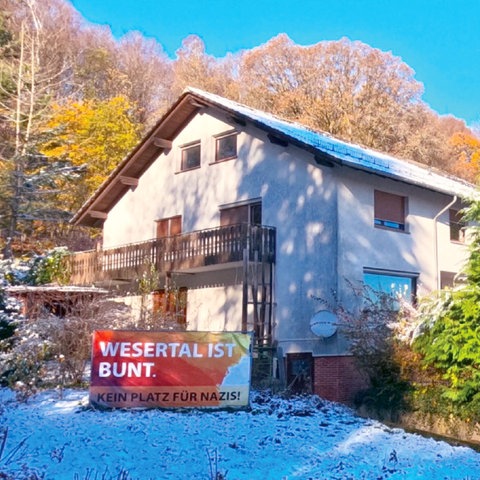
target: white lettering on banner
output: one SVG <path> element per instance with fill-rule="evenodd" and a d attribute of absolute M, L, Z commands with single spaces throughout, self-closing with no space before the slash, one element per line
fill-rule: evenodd
<path fill-rule="evenodd" d="M 152 358 L 156 357 L 171 358 L 200 358 L 205 357 L 203 353 L 199 351 L 199 343 L 180 343 L 174 342 L 170 343 L 136 342 L 111 342 L 99 341 L 100 350 L 103 357 L 111 356 L 114 357 L 127 357 L 136 358 L 141 357 Z M 236 343 L 209 343 L 206 354 L 208 358 L 213 358 L 232 357 Z"/>
<path fill-rule="evenodd" d="M 132 378 L 133 377 L 139 378 L 146 377 L 152 377 L 152 367 L 156 364 L 148 362 L 108 362 L 99 362 L 99 377 L 106 378 L 112 376 L 117 378 L 126 377 Z"/>
<path fill-rule="evenodd" d="M 213 344 L 211 342 L 208 346 L 208 358 L 221 358 L 225 356 L 225 348 L 227 352 L 227 357 L 231 358 L 233 355 L 233 349 L 236 345 L 233 343 L 226 344 L 220 343 Z"/>

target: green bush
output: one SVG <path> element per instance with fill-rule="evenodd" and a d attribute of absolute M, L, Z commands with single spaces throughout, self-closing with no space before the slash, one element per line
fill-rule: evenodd
<path fill-rule="evenodd" d="M 412 329 L 413 309 L 409 308 L 400 301 L 385 292 L 377 291 L 366 285 L 358 287 L 351 285 L 354 293 L 358 299 L 359 311 L 352 311 L 341 306 L 335 310 L 340 320 L 340 331 L 349 341 L 349 349 L 362 373 L 366 376 L 369 384 L 367 388 L 357 394 L 355 401 L 357 407 L 365 408 L 370 413 L 384 419 L 395 420 L 401 412 L 408 409 L 408 399 L 411 388 L 409 380 L 404 373 L 409 367 L 405 365 L 408 355 L 404 355 L 404 351 L 409 350 L 404 338 L 409 336 Z"/>
<path fill-rule="evenodd" d="M 433 371 L 439 380 L 435 385 L 428 385 L 424 392 L 434 397 L 437 410 L 445 416 L 456 415 L 463 419 L 479 422 L 480 418 L 480 230 L 476 227 L 470 230 L 471 240 L 470 256 L 465 269 L 466 282 L 450 291 L 442 292 L 442 295 L 426 304 L 422 310 L 424 320 L 422 332 L 416 339 L 412 347 L 423 356 L 422 364 Z M 480 218 L 480 203 L 475 201 L 465 213 L 465 219 L 477 222 Z M 421 401 L 417 397 L 417 404 Z"/>
<path fill-rule="evenodd" d="M 42 285 L 52 283 L 57 283 L 63 285 L 68 283 L 70 278 L 70 271 L 67 260 L 69 253 L 68 249 L 65 247 L 57 247 L 47 252 L 43 255 L 33 258 L 30 263 L 30 269 L 28 276 L 27 283 L 34 285 Z"/>
<path fill-rule="evenodd" d="M 439 395 L 439 409 L 449 413 L 455 412 L 464 417 L 480 419 L 480 293 L 477 285 L 467 285 L 461 289 L 451 292 L 444 301 L 444 308 L 434 319 L 430 319 L 423 332 L 414 342 L 413 348 L 422 354 L 423 358 L 422 362 L 425 368 L 434 368 L 440 380 L 435 387 Z"/>
<path fill-rule="evenodd" d="M 11 307 L 7 306 L 4 290 L 0 288 L 0 341 L 5 340 L 11 337 L 15 330 L 15 324 L 14 320 L 11 314 L 15 312 Z"/>

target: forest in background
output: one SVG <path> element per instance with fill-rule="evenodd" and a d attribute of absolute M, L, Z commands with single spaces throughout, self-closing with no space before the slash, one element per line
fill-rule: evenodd
<path fill-rule="evenodd" d="M 480 172 L 480 138 L 459 118 L 438 115 L 422 100 L 423 86 L 415 77 L 415 72 L 398 57 L 357 41 L 322 41 L 312 46 L 300 46 L 283 33 L 256 48 L 217 58 L 206 53 L 203 41 L 197 36 L 187 36 L 179 47 L 174 59 L 170 59 L 157 41 L 133 31 L 117 41 L 107 27 L 88 24 L 67 0 L 0 0 L 0 248 L 5 258 L 64 245 L 75 251 L 91 246 L 91 232 L 69 226 L 68 220 L 187 86 L 193 86 L 329 133 L 339 138 L 437 168 L 476 183 Z"/>

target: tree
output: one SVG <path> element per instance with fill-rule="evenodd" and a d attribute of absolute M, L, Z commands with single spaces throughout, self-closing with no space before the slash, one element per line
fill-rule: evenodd
<path fill-rule="evenodd" d="M 309 47 L 303 47 L 295 44 L 283 33 L 262 46 L 245 53 L 241 61 L 240 79 L 243 86 L 242 95 L 248 103 L 339 136 L 347 140 L 378 148 L 389 149 L 397 141 L 394 124 L 410 114 L 412 106 L 419 104 L 423 88 L 414 78 L 414 72 L 398 58 L 359 42 L 352 42 L 346 39 L 334 42 L 321 42 Z"/>
<path fill-rule="evenodd" d="M 76 167 L 83 168 L 82 181 L 74 184 L 68 183 L 68 191 L 62 191 L 68 179 L 56 179 L 63 184 L 57 186 L 62 192 L 57 200 L 68 207 L 70 211 L 80 207 L 83 202 L 95 191 L 122 159 L 136 144 L 139 140 L 139 126 L 131 118 L 132 107 L 125 97 L 116 97 L 111 99 L 102 101 L 96 100 L 88 100 L 81 102 L 72 102 L 62 105 L 57 104 L 53 106 L 53 112 L 43 128 L 47 139 L 41 147 L 41 152 L 48 157 L 56 161 L 65 161 Z"/>
<path fill-rule="evenodd" d="M 77 47 L 77 51 L 71 73 L 71 81 L 75 88 L 70 97 L 78 101 L 95 99 L 106 100 L 119 94 L 124 80 L 119 74 L 116 62 L 116 45 L 109 28 L 105 27 L 82 26 L 75 34 L 73 42 Z"/>
<path fill-rule="evenodd" d="M 175 98 L 188 86 L 200 88 L 213 93 L 229 97 L 235 99 L 238 97 L 238 82 L 236 81 L 233 73 L 238 65 L 235 57 L 230 56 L 220 61 L 207 54 L 206 55 L 204 42 L 197 35 L 190 35 L 182 41 L 182 47 L 175 52 L 177 57 L 173 64 L 174 81 L 172 92 Z"/>
<path fill-rule="evenodd" d="M 423 104 L 418 104 L 412 110 L 412 115 L 406 121 L 402 121 L 395 124 L 399 140 L 390 152 L 397 156 L 412 160 L 458 175 L 459 171 L 455 167 L 453 160 L 455 156 L 455 151 L 450 139 L 455 133 L 468 132 L 465 122 L 450 116 L 440 116 Z"/>
<path fill-rule="evenodd" d="M 455 152 L 454 172 L 472 182 L 478 182 L 480 175 L 480 137 L 469 131 L 467 131 L 454 133 L 450 139 L 451 144 Z"/>
<path fill-rule="evenodd" d="M 31 233 L 33 221 L 57 221 L 66 219 L 61 211 L 52 204 L 52 178 L 60 173 L 65 174 L 64 165 L 53 164 L 47 170 L 44 157 L 38 154 L 37 146 L 39 132 L 38 128 L 48 111 L 49 102 L 57 95 L 66 91 L 66 82 L 69 63 L 66 55 L 58 55 L 59 50 L 72 9 L 59 0 L 43 0 L 42 5 L 36 0 L 1 0 L 4 24 L 0 54 L 0 117 L 2 125 L 1 132 L 3 147 L 0 152 L 0 166 L 2 182 L 0 186 L 0 200 L 4 214 L 0 220 L 6 242 L 3 254 L 8 258 L 12 256 L 12 245 L 16 239 Z"/>
<path fill-rule="evenodd" d="M 390 153 L 408 159 L 452 171 L 451 159 L 454 153 L 449 138 L 456 132 L 466 132 L 465 122 L 450 117 L 440 117 L 421 101 L 424 86 L 414 78 L 414 71 L 397 57 L 364 44 L 343 39 L 339 41 L 323 42 L 307 47 L 297 45 L 283 33 L 265 44 L 244 53 L 240 63 L 240 99 L 247 104 L 307 125 L 314 129 L 328 132 L 345 140 Z"/>
<path fill-rule="evenodd" d="M 123 37 L 117 47 L 116 60 L 121 86 L 117 94 L 125 96 L 134 108 L 133 115 L 136 122 L 143 126 L 143 130 L 155 123 L 160 113 L 162 113 L 173 100 L 171 93 L 173 78 L 172 66 L 159 44 L 153 40 L 147 40 L 136 31 Z"/>
<path fill-rule="evenodd" d="M 424 321 L 422 334 L 415 341 L 414 346 L 423 356 L 423 366 L 437 372 L 441 380 L 429 388 L 439 393 L 440 402 L 446 405 L 443 410 L 454 415 L 480 421 L 480 345 L 480 230 L 479 226 L 480 216 L 480 201 L 476 200 L 465 211 L 464 219 L 477 225 L 469 229 L 471 240 L 469 260 L 464 270 L 466 277 L 465 283 L 451 290 L 443 292 L 442 296 L 433 300 L 424 307 L 422 314 Z"/>
<path fill-rule="evenodd" d="M 39 71 L 39 56 L 40 42 L 39 33 L 41 26 L 37 13 L 37 4 L 33 0 L 20 3 L 23 10 L 18 29 L 18 37 L 14 40 L 11 35 L 9 45 L 10 55 L 2 57 L 2 91 L 0 107 L 0 114 L 5 125 L 7 145 L 3 150 L 1 163 L 2 175 L 5 180 L 2 191 L 5 209 L 6 231 L 7 242 L 5 248 L 4 253 L 7 258 L 12 257 L 11 241 L 17 234 L 18 223 L 24 213 L 23 208 L 26 196 L 27 172 L 31 158 L 35 121 L 42 109 L 40 98 L 45 94 L 45 84 L 49 79 L 42 78 Z"/>

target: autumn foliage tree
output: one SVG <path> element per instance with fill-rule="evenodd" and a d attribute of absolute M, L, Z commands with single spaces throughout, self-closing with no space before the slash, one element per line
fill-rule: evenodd
<path fill-rule="evenodd" d="M 119 42 L 117 47 L 116 62 L 119 76 L 122 80 L 122 87 L 118 93 L 127 99 L 132 107 L 133 120 L 144 130 L 156 122 L 159 115 L 165 111 L 168 106 L 174 99 L 172 95 L 173 73 L 171 64 L 159 43 L 152 39 L 145 39 L 139 32 L 133 32 L 124 36 Z"/>
<path fill-rule="evenodd" d="M 74 102 L 63 105 L 55 105 L 51 116 L 45 126 L 45 131 L 49 138 L 41 145 L 40 152 L 50 158 L 63 160 L 83 169 L 82 181 L 70 186 L 68 190 L 62 189 L 61 198 L 63 203 L 68 205 L 72 211 L 80 206 L 100 185 L 123 158 L 136 144 L 139 140 L 139 126 L 131 118 L 132 107 L 126 97 L 115 97 L 104 101 L 88 100 L 81 102 Z"/>
<path fill-rule="evenodd" d="M 437 115 L 422 100 L 423 86 L 415 77 L 415 72 L 398 57 L 361 43 L 348 40 L 323 41 L 307 47 L 296 44 L 283 33 L 257 48 L 218 58 L 208 54 L 201 38 L 193 34 L 185 38 L 172 59 L 167 57 L 160 43 L 133 31 L 117 41 L 108 28 L 87 23 L 67 0 L 0 0 L 0 209 L 1 239 L 11 238 L 3 252 L 11 255 L 15 239 L 27 237 L 40 242 L 40 231 L 54 231 L 99 184 L 125 154 L 187 86 L 197 87 L 329 133 L 343 139 L 448 171 L 472 180 L 477 180 L 478 147 L 475 136 L 462 120 Z"/>
<path fill-rule="evenodd" d="M 393 153 L 402 153 L 415 124 L 415 119 L 423 107 L 421 100 L 423 86 L 414 77 L 414 71 L 399 58 L 359 42 L 354 42 L 344 39 L 337 41 L 323 42 L 307 47 L 297 45 L 283 33 L 263 45 L 245 53 L 242 59 L 240 73 L 243 100 L 249 104 L 340 137 L 345 140 Z"/>
<path fill-rule="evenodd" d="M 183 40 L 182 45 L 176 52 L 176 58 L 173 64 L 174 81 L 172 88 L 175 98 L 188 86 L 200 88 L 207 91 L 234 99 L 238 99 L 239 83 L 234 74 L 237 67 L 238 61 L 234 56 L 229 56 L 223 59 L 218 59 L 206 53 L 204 42 L 197 35 L 191 35 Z"/>
<path fill-rule="evenodd" d="M 455 173 L 473 182 L 478 182 L 480 175 L 480 137 L 469 131 L 464 131 L 453 134 L 450 140 L 456 154 L 455 157 L 454 169 Z"/>
<path fill-rule="evenodd" d="M 38 0 L 22 0 L 15 2 L 3 0 L 0 3 L 5 34 L 0 52 L 0 113 L 3 147 L 1 151 L 0 164 L 2 179 L 0 198 L 3 214 L 1 220 L 5 241 L 3 253 L 7 258 L 12 256 L 12 245 L 17 238 L 31 233 L 32 222 L 38 221 L 63 220 L 53 205 L 47 207 L 51 176 L 44 170 L 43 159 L 38 153 L 37 146 L 40 122 L 48 115 L 48 105 L 51 98 L 64 90 L 64 74 L 68 67 L 66 61 L 60 61 L 53 47 L 60 45 L 60 37 L 63 33 L 62 23 L 58 23 L 56 31 L 51 29 L 53 22 L 63 15 L 63 4 L 55 0 L 49 0 L 48 4 L 51 8 L 46 12 Z"/>
<path fill-rule="evenodd" d="M 415 79 L 415 72 L 398 57 L 357 41 L 353 42 L 345 38 L 338 41 L 322 42 L 306 47 L 295 44 L 289 37 L 282 33 L 265 44 L 244 53 L 240 59 L 239 74 L 239 99 L 243 102 L 285 118 L 303 123 L 314 129 L 327 132 L 345 140 L 399 156 L 408 160 L 412 160 L 472 179 L 471 175 L 454 164 L 459 141 L 454 135 L 470 135 L 471 131 L 466 127 L 465 122 L 451 116 L 441 117 L 432 110 L 422 101 L 423 85 Z"/>

